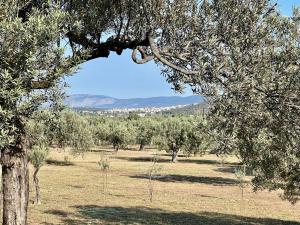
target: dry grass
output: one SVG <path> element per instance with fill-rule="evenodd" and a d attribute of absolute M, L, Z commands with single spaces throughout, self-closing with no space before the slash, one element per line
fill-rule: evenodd
<path fill-rule="evenodd" d="M 178 163 L 174 164 L 169 162 L 170 158 L 166 155 L 160 156 L 160 163 L 163 168 L 160 175 L 154 182 L 154 198 L 152 204 L 149 199 L 147 172 L 151 165 L 152 151 L 141 152 L 135 151 L 120 151 L 116 155 L 109 152 L 105 152 L 110 155 L 110 170 L 108 174 L 108 188 L 103 194 L 103 178 L 98 163 L 102 154 L 95 152 L 86 154 L 83 158 L 71 158 L 71 163 L 65 165 L 64 158 L 69 152 L 63 152 L 51 151 L 49 164 L 43 166 L 40 172 L 40 177 L 42 200 L 42 205 L 30 204 L 29 215 L 29 225 L 36 225 L 43 224 L 47 225 L 62 224 L 76 225 L 99 224 L 112 224 L 127 225 L 131 224 L 162 225 L 218 225 L 259 224 L 270 225 L 289 224 L 300 225 L 300 205 L 291 206 L 288 202 L 283 201 L 278 197 L 278 193 L 261 192 L 257 193 L 252 192 L 250 184 L 246 189 L 243 201 L 241 197 L 241 192 L 236 183 L 233 167 L 234 158 L 227 159 L 227 163 L 221 166 L 218 159 L 212 155 L 194 158 L 180 158 Z M 33 188 L 31 188 L 31 200 L 34 195 Z"/>

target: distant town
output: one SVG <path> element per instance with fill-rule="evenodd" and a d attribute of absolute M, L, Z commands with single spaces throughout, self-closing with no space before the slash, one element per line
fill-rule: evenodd
<path fill-rule="evenodd" d="M 126 116 L 133 113 L 138 115 L 142 117 L 153 115 L 162 115 L 179 114 L 192 115 L 206 112 L 208 108 L 208 104 L 204 103 L 198 104 L 194 104 L 178 105 L 174 106 L 160 107 L 152 107 L 130 108 L 117 108 L 109 109 L 87 108 L 75 108 L 73 109 L 84 114 L 95 114 L 112 117 L 119 116 Z"/>

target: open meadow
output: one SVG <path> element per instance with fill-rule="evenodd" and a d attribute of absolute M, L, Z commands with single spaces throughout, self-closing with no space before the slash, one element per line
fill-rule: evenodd
<path fill-rule="evenodd" d="M 234 156 L 222 161 L 214 155 L 187 158 L 180 155 L 177 163 L 170 163 L 171 157 L 163 152 L 159 152 L 156 165 L 151 161 L 156 150 L 150 149 L 143 151 L 120 151 L 116 153 L 109 149 L 100 149 L 96 151 L 87 153 L 82 157 L 74 157 L 66 151 L 51 150 L 47 162 L 41 169 L 39 174 L 40 180 L 42 204 L 38 205 L 32 204 L 34 200 L 34 187 L 32 183 L 32 167 L 30 171 L 31 180 L 29 214 L 29 225 L 51 225 L 66 224 L 70 225 L 109 224 L 127 225 L 131 224 L 162 225 L 228 225 L 249 224 L 256 225 L 260 224 L 269 225 L 300 225 L 300 204 L 292 205 L 279 197 L 279 192 L 253 192 L 249 183 L 245 187 L 243 199 L 241 189 L 234 171 L 236 165 Z M 98 162 L 105 157 L 109 165 L 107 172 L 101 171 Z M 149 180 L 149 170 L 156 167 L 151 184 Z M 150 200 L 150 188 L 154 191 L 152 202 Z M 250 177 L 245 177 L 248 182 Z"/>

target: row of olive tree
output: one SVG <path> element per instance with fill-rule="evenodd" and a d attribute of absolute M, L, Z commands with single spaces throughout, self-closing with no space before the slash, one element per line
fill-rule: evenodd
<path fill-rule="evenodd" d="M 158 116 L 154 116 L 142 118 L 138 117 L 134 118 L 128 117 L 112 118 L 95 115 L 83 115 L 70 111 L 63 111 L 60 115 L 55 117 L 48 110 L 37 113 L 35 119 L 28 123 L 29 139 L 30 147 L 39 146 L 47 146 L 52 145 L 60 148 L 71 147 L 74 154 L 79 154 L 90 149 L 91 147 L 112 145 L 115 151 L 122 149 L 126 149 L 132 146 L 138 145 L 139 150 L 144 150 L 146 145 L 160 148 L 158 149 L 169 151 L 173 153 L 172 161 L 176 162 L 176 157 L 179 151 L 191 155 L 208 149 L 208 145 L 212 143 L 211 137 L 207 134 L 207 122 L 200 117 L 196 116 L 191 117 L 185 116 L 166 117 Z"/>

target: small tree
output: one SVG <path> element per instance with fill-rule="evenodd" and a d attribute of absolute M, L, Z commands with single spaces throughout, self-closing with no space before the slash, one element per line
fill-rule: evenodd
<path fill-rule="evenodd" d="M 105 197 L 106 191 L 108 184 L 108 172 L 110 168 L 110 165 L 109 158 L 105 157 L 105 155 L 103 151 L 101 155 L 101 159 L 98 163 L 99 166 L 102 173 L 102 177 L 103 179 L 102 178 L 103 191 L 104 199 Z"/>
<path fill-rule="evenodd" d="M 39 146 L 33 146 L 32 150 L 29 156 L 29 159 L 31 163 L 34 167 L 33 179 L 35 187 L 36 192 L 35 201 L 36 204 L 41 204 L 40 191 L 40 187 L 39 182 L 38 173 L 40 169 L 44 163 L 46 158 L 48 154 L 48 149 L 45 145 L 41 145 Z"/>
<path fill-rule="evenodd" d="M 245 180 L 246 172 L 246 166 L 244 165 L 238 168 L 235 168 L 235 175 L 239 183 L 238 184 L 238 185 L 241 190 L 242 200 L 244 199 L 244 189 L 246 184 Z"/>
<path fill-rule="evenodd" d="M 148 174 L 148 184 L 149 194 L 150 198 L 149 198 L 151 203 L 153 202 L 154 188 L 154 183 L 153 181 L 154 179 L 162 169 L 162 166 L 158 164 L 158 155 L 157 153 L 153 156 L 152 161 L 152 163 L 149 169 Z"/>

